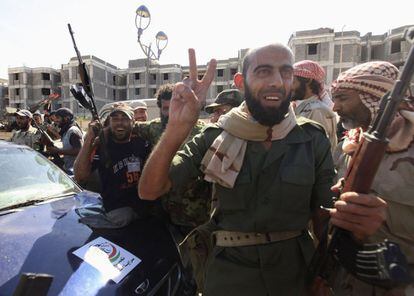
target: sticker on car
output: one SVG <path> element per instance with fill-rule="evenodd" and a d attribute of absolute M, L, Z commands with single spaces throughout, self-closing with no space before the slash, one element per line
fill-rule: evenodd
<path fill-rule="evenodd" d="M 102 237 L 98 237 L 85 245 L 74 251 L 73 254 L 77 256 L 97 269 L 106 279 L 111 279 L 116 283 L 118 283 L 127 275 L 142 261 L 139 258 L 129 252 L 116 244 Z"/>

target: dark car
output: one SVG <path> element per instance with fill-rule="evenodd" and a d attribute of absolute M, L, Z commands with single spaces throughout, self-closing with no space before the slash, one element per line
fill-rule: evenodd
<path fill-rule="evenodd" d="M 135 219 L 125 226 L 119 228 L 99 227 L 99 219 L 105 216 L 100 196 L 92 192 L 84 191 L 60 169 L 44 157 L 30 148 L 0 141 L 0 295 L 13 295 L 17 287 L 20 291 L 29 290 L 18 295 L 33 295 L 35 291 L 30 291 L 31 287 L 41 287 L 43 279 L 41 273 L 53 276 L 48 295 L 189 295 L 191 289 L 184 284 L 178 251 L 165 223 L 157 218 Z M 92 266 L 86 257 L 82 259 L 77 254 L 89 244 L 93 244 L 88 250 L 95 250 L 99 258 L 112 268 L 110 272 Z M 117 284 L 111 276 L 114 267 L 120 272 L 131 269 Z M 36 275 L 27 277 L 33 281 L 21 281 L 22 275 L 28 273 L 38 274 L 38 282 L 36 286 Z M 87 226 L 92 222 L 96 226 Z"/>

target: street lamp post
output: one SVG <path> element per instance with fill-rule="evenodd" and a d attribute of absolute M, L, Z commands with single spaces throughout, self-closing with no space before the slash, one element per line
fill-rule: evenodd
<path fill-rule="evenodd" d="M 162 31 L 158 32 L 155 37 L 156 41 L 157 52 L 156 53 L 151 49 L 152 43 L 150 43 L 147 45 L 142 42 L 141 38 L 144 31 L 150 25 L 151 19 L 151 15 L 148 9 L 145 5 L 140 5 L 136 11 L 135 24 L 138 31 L 138 38 L 137 40 L 141 48 L 147 59 L 146 72 L 146 98 L 150 98 L 149 83 L 149 78 L 150 74 L 149 69 L 151 61 L 159 60 L 162 52 L 166 47 L 168 43 L 168 38 L 166 34 Z"/>

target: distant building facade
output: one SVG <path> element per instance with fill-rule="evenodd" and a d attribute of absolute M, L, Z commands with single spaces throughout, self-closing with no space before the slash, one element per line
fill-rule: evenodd
<path fill-rule="evenodd" d="M 92 55 L 81 56 L 89 74 L 92 87 L 94 94 L 96 106 L 98 110 L 105 104 L 113 101 L 126 100 L 127 98 L 125 86 L 126 84 L 126 70 L 119 69 L 119 68 Z M 81 82 L 78 70 L 78 61 L 76 57 L 70 59 L 69 63 L 62 65 L 60 72 L 62 79 L 61 78 L 62 97 L 60 101 L 62 107 L 66 107 L 71 109 L 77 114 L 81 114 L 86 112 L 79 105 L 70 92 L 70 86 Z"/>
<path fill-rule="evenodd" d="M 288 45 L 292 50 L 295 57 L 295 61 L 305 60 L 305 59 L 317 61 L 323 66 L 326 72 L 326 84 L 330 84 L 340 73 L 358 64 L 374 60 L 383 60 L 388 61 L 399 67 L 403 65 L 409 51 L 411 44 L 404 39 L 404 30 L 411 26 L 405 26 L 393 29 L 388 32 L 381 35 L 372 35 L 372 33 L 368 33 L 361 37 L 359 31 L 344 31 L 336 32 L 332 29 L 328 28 L 322 28 L 314 30 L 298 31 L 291 35 Z"/>
<path fill-rule="evenodd" d="M 8 89 L 8 80 L 6 79 L 1 79 L 0 77 L 0 119 L 3 115 L 3 112 L 2 112 L 6 106 L 9 106 Z"/>
<path fill-rule="evenodd" d="M 121 69 L 92 55 L 81 56 L 89 74 L 98 110 L 105 104 L 109 102 L 137 99 L 153 98 L 161 85 L 168 83 L 175 83 L 181 81 L 184 77 L 189 75 L 189 66 L 183 67 L 177 64 L 160 65 L 157 61 L 151 61 L 147 72 L 148 59 L 142 59 L 130 60 L 127 69 Z M 24 67 L 8 68 L 8 75 L 11 82 L 8 92 L 10 98 L 6 105 L 18 108 L 28 108 L 53 92 L 61 93 L 61 98 L 53 102 L 53 109 L 64 107 L 69 108 L 79 115 L 86 113 L 70 93 L 70 86 L 81 82 L 78 72 L 78 59 L 74 56 L 67 64 L 63 64 L 60 70 L 49 68 L 34 68 Z M 233 76 L 239 69 L 241 62 L 241 58 L 233 58 L 226 60 L 219 60 L 215 80 L 207 93 L 208 102 L 213 101 L 216 95 L 223 90 L 231 87 L 233 82 Z M 207 65 L 198 67 L 200 78 L 204 75 Z"/>
<path fill-rule="evenodd" d="M 140 99 L 153 98 L 159 86 L 168 83 L 175 83 L 182 80 L 182 75 L 183 71 L 181 66 L 177 64 L 172 64 L 160 65 L 157 61 L 153 61 L 146 59 L 142 59 L 130 60 L 128 64 L 128 69 L 126 70 L 127 80 L 126 86 L 128 99 Z M 149 63 L 148 72 L 147 70 L 147 66 Z"/>
<path fill-rule="evenodd" d="M 59 70 L 43 67 L 34 68 L 24 67 L 8 68 L 9 83 L 8 86 L 9 106 L 19 108 L 28 108 L 48 96 L 53 92 L 60 92 L 59 88 L 61 81 L 61 76 Z"/>
<path fill-rule="evenodd" d="M 405 26 L 393 29 L 382 35 L 373 35 L 369 33 L 361 37 L 359 31 L 345 31 L 337 32 L 329 28 L 322 28 L 314 30 L 298 31 L 292 34 L 289 40 L 288 45 L 294 53 L 296 61 L 307 59 L 318 61 L 324 68 L 327 74 L 326 81 L 327 86 L 343 71 L 361 63 L 373 60 L 385 60 L 395 64 L 398 68 L 402 66 L 408 54 L 411 45 L 403 39 L 404 29 L 410 26 Z M 165 83 L 175 83 L 181 81 L 184 77 L 189 76 L 189 67 L 176 64 L 168 64 L 162 65 L 157 61 L 151 61 L 146 58 L 130 60 L 127 69 L 121 69 L 107 62 L 92 55 L 87 55 L 82 57 L 89 73 L 98 110 L 106 103 L 125 100 L 153 98 L 158 88 Z M 54 108 L 67 107 L 79 115 L 86 112 L 77 103 L 70 92 L 70 86 L 80 82 L 77 57 L 70 59 L 68 63 L 62 65 L 60 70 L 49 68 L 36 68 L 20 67 L 8 69 L 9 79 L 8 93 L 9 97 L 8 106 L 20 108 L 27 108 L 34 104 L 47 95 L 58 90 L 61 94 L 61 98 L 54 103 Z M 241 70 L 242 61 L 248 49 L 240 49 L 236 57 L 217 61 L 216 75 L 207 95 L 207 103 L 213 101 L 217 94 L 223 90 L 233 87 L 233 75 Z M 204 74 L 208 65 L 201 65 L 198 69 L 200 79 Z"/>

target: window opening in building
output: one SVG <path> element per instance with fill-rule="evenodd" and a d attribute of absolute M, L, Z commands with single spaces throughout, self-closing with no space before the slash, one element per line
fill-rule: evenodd
<path fill-rule="evenodd" d="M 163 76 L 163 80 L 168 80 L 169 78 L 169 74 L 168 73 L 164 73 Z"/>
<path fill-rule="evenodd" d="M 234 76 L 237 72 L 237 68 L 231 68 L 230 70 L 231 76 Z"/>
<path fill-rule="evenodd" d="M 41 91 L 42 95 L 46 96 L 50 95 L 51 91 L 49 88 L 42 88 Z"/>
<path fill-rule="evenodd" d="M 224 90 L 224 86 L 222 85 L 218 85 L 217 88 L 217 94 L 223 91 Z"/>
<path fill-rule="evenodd" d="M 140 88 L 135 88 L 135 95 L 139 96 L 140 94 Z"/>
<path fill-rule="evenodd" d="M 42 80 L 50 81 L 50 73 L 41 73 L 42 77 Z"/>
<path fill-rule="evenodd" d="M 140 73 L 135 73 L 134 76 L 135 76 L 135 80 L 140 80 Z"/>
<path fill-rule="evenodd" d="M 19 73 L 15 73 L 14 76 L 14 80 L 19 80 Z"/>
<path fill-rule="evenodd" d="M 391 54 L 401 52 L 401 40 L 399 39 L 395 40 L 392 40 L 391 45 Z"/>
<path fill-rule="evenodd" d="M 314 44 L 310 44 L 306 45 L 308 46 L 308 55 L 316 55 L 317 53 L 317 46 L 318 44 L 316 43 L 312 43 Z"/>
<path fill-rule="evenodd" d="M 217 72 L 217 77 L 223 77 L 224 75 L 224 69 L 218 69 Z"/>
<path fill-rule="evenodd" d="M 15 91 L 16 96 L 19 96 L 20 94 L 20 89 L 18 88 L 16 88 Z"/>

